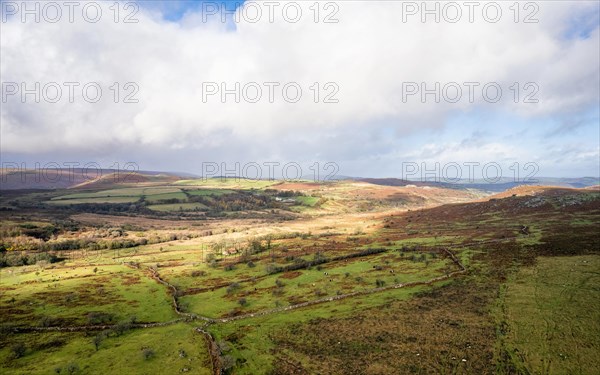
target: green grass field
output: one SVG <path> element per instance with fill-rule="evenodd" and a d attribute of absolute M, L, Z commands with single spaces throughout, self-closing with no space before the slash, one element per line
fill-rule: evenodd
<path fill-rule="evenodd" d="M 63 205 L 86 204 L 94 204 L 117 203 L 133 203 L 139 200 L 141 197 L 133 196 L 106 196 L 108 197 L 86 198 L 78 198 L 62 199 L 47 201 L 46 203 L 57 205 Z"/>
<path fill-rule="evenodd" d="M 172 310 L 170 299 L 165 290 L 140 271 L 117 265 L 111 266 L 98 266 L 71 267 L 56 269 L 41 269 L 32 266 L 30 272 L 4 276 L 2 282 L 5 287 L 0 300 L 0 307 L 12 316 L 11 323 L 25 326 L 56 325 L 56 322 L 67 322 L 72 325 L 88 325 L 88 314 L 98 312 L 114 314 L 114 323 L 135 316 L 139 322 L 163 322 L 176 319 L 176 315 Z"/>
<path fill-rule="evenodd" d="M 157 194 L 145 196 L 145 200 L 151 203 L 157 202 L 158 201 L 171 199 L 186 200 L 187 196 L 182 192 L 170 192 L 172 193 Z"/>
<path fill-rule="evenodd" d="M 5 374 L 69 374 L 69 365 L 74 365 L 79 369 L 73 372 L 79 374 L 167 374 L 185 372 L 196 374 L 212 374 L 209 356 L 204 338 L 193 330 L 193 325 L 181 324 L 127 332 L 117 337 L 109 337 L 103 340 L 97 351 L 92 341 L 95 334 L 88 336 L 83 333 L 44 333 L 19 336 L 17 340 L 26 348 L 24 357 L 14 359 L 10 349 L 6 346 L 0 349 L 0 369 Z M 154 353 L 146 358 L 144 353 Z"/>
<path fill-rule="evenodd" d="M 75 199 L 90 198 L 117 197 L 139 197 L 143 195 L 149 196 L 161 194 L 176 193 L 181 191 L 181 188 L 165 186 L 164 187 L 132 188 L 111 189 L 94 192 L 87 192 L 75 193 L 63 195 L 53 198 L 53 200 Z"/>
<path fill-rule="evenodd" d="M 214 281 L 228 279 L 233 283 L 239 280 L 245 280 L 255 276 L 261 277 L 258 281 L 242 283 L 232 291 L 225 287 L 179 298 L 183 305 L 192 312 L 213 318 L 225 316 L 233 310 L 238 309 L 245 313 L 255 312 L 282 306 L 287 306 L 338 294 L 344 294 L 360 291 L 367 291 L 377 287 L 377 279 L 381 286 L 416 281 L 425 281 L 443 274 L 442 269 L 452 265 L 442 259 L 434 259 L 427 262 L 413 262 L 392 253 L 329 263 L 321 267 L 280 274 L 268 275 L 264 270 L 266 263 L 261 262 L 254 268 L 250 269 L 245 265 L 239 265 L 237 276 L 231 271 L 220 272 L 220 277 L 212 276 L 210 268 L 206 270 L 207 276 L 197 277 L 196 287 L 207 287 L 214 283 L 202 281 L 212 277 Z M 247 304 L 240 306 L 239 301 L 243 297 Z M 187 284 L 176 278 L 179 284 Z"/>
<path fill-rule="evenodd" d="M 38 201 L 59 204 L 148 201 L 139 217 L 126 206 L 117 214 L 89 212 L 46 206 L 38 214 L 9 212 L 0 229 L 9 246 L 0 247 L 0 310 L 4 319 L 0 326 L 0 372 L 10 374 L 48 374 L 53 373 L 98 374 L 213 373 L 212 362 L 221 363 L 224 373 L 240 374 L 335 373 L 387 374 L 392 373 L 473 373 L 594 374 L 600 365 L 595 355 L 600 347 L 598 224 L 599 210 L 593 196 L 541 196 L 552 204 L 529 207 L 530 196 L 405 211 L 369 211 L 369 200 L 352 201 L 355 184 L 331 183 L 323 196 L 329 200 L 316 209 L 321 193 L 312 196 L 314 185 L 296 200 L 299 214 L 281 214 L 288 206 L 271 206 L 257 215 L 254 204 L 246 211 L 256 216 L 208 215 L 242 199 L 275 199 L 266 181 L 253 192 L 246 182 L 214 180 L 196 180 L 173 185 L 78 192 L 35 193 L 18 198 L 29 208 Z M 60 259 L 13 263 L 20 256 L 47 255 L 34 248 L 45 241 L 47 247 L 62 241 L 82 247 L 71 250 L 50 250 Z M 202 202 L 156 204 L 165 199 L 187 200 L 188 195 L 202 197 Z M 216 342 L 207 339 L 195 329 L 200 326 L 212 333 Z M 373 290 L 409 282 L 419 283 L 397 289 Z M 24 250 L 15 245 L 25 241 L 34 247 Z M 220 353 L 210 352 L 207 345 L 220 347 Z M 379 198 L 375 200 L 378 210 L 385 206 Z M 168 324 L 150 328 L 144 323 Z M 320 302 L 300 307 L 303 302 Z"/>
<path fill-rule="evenodd" d="M 600 256 L 575 256 L 571 257 L 538 257 L 535 266 L 522 268 L 507 285 L 505 291 L 506 318 L 507 326 L 506 344 L 516 368 L 525 373 L 538 374 L 594 374 L 600 367 L 600 359 L 597 355 L 600 349 Z"/>

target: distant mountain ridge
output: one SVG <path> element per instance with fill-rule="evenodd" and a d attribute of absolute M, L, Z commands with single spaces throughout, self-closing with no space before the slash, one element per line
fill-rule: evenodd
<path fill-rule="evenodd" d="M 170 183 L 182 179 L 202 178 L 194 174 L 182 172 L 147 171 L 127 171 L 111 169 L 93 170 L 85 170 L 81 168 L 73 169 L 48 169 L 43 171 L 33 170 L 0 170 L 0 190 L 35 189 L 99 189 L 110 188 L 111 186 L 162 183 Z M 385 186 L 427 186 L 451 189 L 474 189 L 493 193 L 505 191 L 523 185 L 539 185 L 572 188 L 584 188 L 600 184 L 600 179 L 593 177 L 569 178 L 537 177 L 533 182 L 516 182 L 506 178 L 495 183 L 491 183 L 484 180 L 461 180 L 457 183 L 430 181 L 407 180 L 398 178 L 368 178 L 345 176 L 336 176 L 328 181 L 350 180 Z M 212 176 L 211 178 L 225 178 L 220 176 Z M 306 180 L 312 180 L 307 175 Z"/>
<path fill-rule="evenodd" d="M 461 180 L 456 183 L 429 181 L 416 181 L 393 178 L 363 178 L 358 180 L 378 185 L 395 186 L 405 186 L 409 185 L 422 186 L 433 186 L 458 189 L 473 189 L 491 192 L 500 192 L 520 186 L 525 185 L 538 185 L 573 188 L 583 188 L 593 186 L 600 185 L 600 179 L 592 177 L 572 178 L 557 178 L 539 177 L 530 182 L 516 182 L 510 179 L 502 179 L 497 182 L 491 183 L 484 180 L 475 180 L 471 182 L 467 180 Z"/>

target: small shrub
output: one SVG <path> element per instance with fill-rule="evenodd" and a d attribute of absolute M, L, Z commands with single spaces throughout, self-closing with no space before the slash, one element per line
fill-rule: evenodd
<path fill-rule="evenodd" d="M 248 303 L 247 299 L 243 297 L 239 299 L 238 302 L 242 307 L 247 305 Z"/>
<path fill-rule="evenodd" d="M 100 312 L 91 312 L 87 314 L 87 320 L 90 325 L 94 325 L 105 324 L 111 323 L 114 319 L 114 315 L 110 313 Z"/>
<path fill-rule="evenodd" d="M 69 294 L 65 296 L 65 303 L 70 304 L 74 302 L 76 300 L 77 296 L 75 293 L 69 293 Z"/>
<path fill-rule="evenodd" d="M 14 358 L 20 358 L 24 356 L 26 351 L 26 346 L 22 343 L 18 342 L 20 343 L 16 343 L 11 346 L 11 351 Z"/>
<path fill-rule="evenodd" d="M 236 282 L 234 282 L 227 287 L 226 292 L 228 295 L 232 294 L 240 288 L 240 284 Z"/>
<path fill-rule="evenodd" d="M 129 321 L 123 321 L 114 326 L 112 330 L 112 331 L 116 336 L 120 336 L 131 329 L 131 322 Z"/>
<path fill-rule="evenodd" d="M 229 264 L 225 266 L 224 269 L 226 271 L 231 271 L 235 269 L 235 266 L 233 264 Z"/>
<path fill-rule="evenodd" d="M 43 316 L 40 320 L 39 322 L 39 326 L 42 327 L 49 327 L 53 325 L 53 319 L 47 316 Z"/>
<path fill-rule="evenodd" d="M 145 348 L 142 352 L 142 353 L 144 360 L 148 360 L 154 357 L 155 356 L 155 352 L 150 348 Z"/>
<path fill-rule="evenodd" d="M 96 351 L 98 351 L 100 346 L 102 342 L 105 338 L 105 334 L 103 333 L 98 333 L 92 340 L 92 342 L 94 346 Z"/>
<path fill-rule="evenodd" d="M 279 267 L 278 267 L 274 264 L 271 263 L 267 265 L 265 270 L 267 274 L 273 274 L 277 273 L 281 271 Z"/>
<path fill-rule="evenodd" d="M 69 374 L 73 374 L 79 371 L 79 366 L 75 363 L 69 363 L 66 368 L 67 373 Z"/>

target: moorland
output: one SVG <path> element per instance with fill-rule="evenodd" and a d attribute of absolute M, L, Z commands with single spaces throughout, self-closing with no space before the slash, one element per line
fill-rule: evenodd
<path fill-rule="evenodd" d="M 0 368 L 4 374 L 156 374 L 161 373 L 232 374 L 388 374 L 392 373 L 491 374 L 592 374 L 600 372 L 600 192 L 597 186 L 582 188 L 522 186 L 499 192 L 396 181 L 255 181 L 232 178 L 190 179 L 139 173 L 124 181 L 111 176 L 55 188 L 3 189 L 0 196 Z"/>

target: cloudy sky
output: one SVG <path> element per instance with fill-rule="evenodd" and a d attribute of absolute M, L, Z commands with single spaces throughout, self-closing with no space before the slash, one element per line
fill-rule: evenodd
<path fill-rule="evenodd" d="M 63 3 L 29 2 L 25 12 L 21 2 L 2 1 L 0 77 L 2 82 L 1 139 L 2 162 L 33 163 L 95 162 L 106 168 L 117 163 L 134 162 L 142 169 L 202 173 L 202 162 L 234 163 L 298 162 L 308 175 L 312 164 L 337 163 L 341 175 L 401 177 L 406 162 L 433 169 L 436 163 L 499 163 L 505 177 L 512 177 L 515 162 L 526 176 L 525 166 L 535 162 L 538 176 L 598 176 L 600 138 L 599 5 L 598 1 L 555 1 L 478 3 L 473 8 L 462 2 L 429 2 L 429 9 L 423 9 L 420 1 L 257 2 L 238 4 L 232 0 L 219 9 L 211 2 L 124 2 L 115 7 L 113 2 L 80 2 L 72 9 Z"/>

